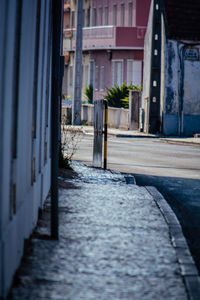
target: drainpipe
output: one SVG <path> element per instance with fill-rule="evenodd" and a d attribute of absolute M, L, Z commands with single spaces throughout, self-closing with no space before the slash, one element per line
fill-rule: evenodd
<path fill-rule="evenodd" d="M 180 68 L 179 77 L 179 87 L 178 91 L 179 99 L 179 109 L 178 113 L 179 117 L 179 123 L 178 132 L 179 136 L 181 136 L 183 135 L 184 127 L 184 105 L 183 101 L 184 91 L 184 55 L 185 45 L 178 45 L 178 52 Z"/>
<path fill-rule="evenodd" d="M 62 84 L 61 83 L 62 79 L 61 78 L 61 65 L 62 43 L 62 28 L 63 4 L 63 0 L 52 0 L 52 36 L 53 40 L 52 45 L 52 88 L 51 111 L 51 235 L 52 239 L 57 240 L 59 236 L 58 229 L 58 169 L 59 147 L 60 118 L 60 108 L 61 88 Z"/>

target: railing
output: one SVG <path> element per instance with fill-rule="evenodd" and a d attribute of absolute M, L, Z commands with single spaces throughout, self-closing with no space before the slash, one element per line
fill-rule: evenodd
<path fill-rule="evenodd" d="M 109 38 L 109 39 L 114 37 L 114 26 L 100 26 L 96 27 L 89 27 L 83 28 L 83 35 L 84 39 L 102 39 Z"/>
<path fill-rule="evenodd" d="M 120 47 L 138 47 L 143 48 L 144 41 L 144 37 L 146 29 L 145 27 L 117 27 L 111 25 L 107 26 L 83 27 L 83 49 L 103 48 Z M 63 33 L 63 47 L 65 51 L 73 50 L 75 49 L 75 45 L 76 29 L 65 29 Z"/>

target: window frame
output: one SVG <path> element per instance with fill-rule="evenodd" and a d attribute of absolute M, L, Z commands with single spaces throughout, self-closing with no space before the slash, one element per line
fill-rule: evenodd
<path fill-rule="evenodd" d="M 97 11 L 96 7 L 93 7 L 92 16 L 92 26 L 97 26 L 97 20 L 96 22 L 97 18 Z"/>
<path fill-rule="evenodd" d="M 108 14 L 109 16 L 108 10 L 108 6 L 105 6 L 104 9 L 104 25 L 107 26 L 108 26 L 109 20 L 108 22 L 109 19 Z"/>
<path fill-rule="evenodd" d="M 99 66 L 97 65 L 95 65 L 95 73 L 94 77 L 95 77 L 94 83 L 94 87 L 95 91 L 98 91 L 99 89 Z"/>
<path fill-rule="evenodd" d="M 120 8 L 120 26 L 123 27 L 125 26 L 125 4 L 123 3 L 121 3 Z"/>
<path fill-rule="evenodd" d="M 118 86 L 121 86 L 124 80 L 124 60 L 122 59 L 113 59 L 112 62 L 112 68 L 111 66 L 112 70 L 112 87 L 113 87 L 117 84 Z M 120 63 L 122 64 L 121 73 L 121 80 L 120 85 L 118 85 L 117 81 L 116 84 L 113 76 L 114 73 L 113 66 L 115 63 Z M 118 75 L 117 71 L 116 74 Z"/>
<path fill-rule="evenodd" d="M 117 26 L 117 4 L 114 4 L 113 7 L 113 23 L 112 21 L 113 25 L 113 26 Z"/>
<path fill-rule="evenodd" d="M 98 10 L 98 24 L 99 26 L 103 26 L 103 7 L 99 7 Z"/>
<path fill-rule="evenodd" d="M 133 25 L 133 2 L 129 2 L 128 5 L 128 27 L 132 27 Z"/>
<path fill-rule="evenodd" d="M 103 66 L 101 66 L 100 71 L 100 91 L 104 91 L 105 87 L 105 67 Z"/>
<path fill-rule="evenodd" d="M 135 85 L 138 85 L 138 83 L 140 87 L 142 80 L 142 62 L 141 60 L 127 59 L 127 85 L 129 85 L 131 83 Z M 134 84 L 133 80 L 133 74 L 137 72 L 134 72 L 134 64 L 135 62 L 140 64 L 140 83 L 135 82 Z M 131 62 L 132 64 L 132 71 L 131 78 L 129 79 L 131 79 L 129 82 L 128 77 L 128 63 Z"/>

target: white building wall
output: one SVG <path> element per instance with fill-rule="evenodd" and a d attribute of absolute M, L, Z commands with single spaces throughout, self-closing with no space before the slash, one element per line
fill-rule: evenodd
<path fill-rule="evenodd" d="M 200 86 L 198 83 L 200 76 L 200 58 L 195 60 L 185 59 L 185 49 L 191 49 L 195 48 L 200 53 L 200 45 L 192 46 L 193 42 L 186 41 L 185 43 L 167 39 L 165 41 L 165 64 L 161 67 L 165 69 L 164 90 L 164 98 L 163 121 L 163 133 L 167 135 L 191 135 L 200 131 Z"/>
<path fill-rule="evenodd" d="M 28 238 L 37 222 L 38 214 L 38 208 L 41 207 L 48 194 L 50 187 L 51 156 L 50 151 L 50 119 L 51 97 L 51 42 L 50 11 L 51 1 L 46 0 L 42 1 L 32 1 L 22 0 L 21 33 L 18 37 L 16 34 L 17 6 L 20 2 L 13 0 L 2 0 L 0 14 L 0 135 L 1 139 L 0 146 L 0 296 L 5 298 L 12 282 L 12 278 L 20 262 L 23 253 L 24 239 Z M 35 56 L 37 17 L 37 3 L 41 3 L 40 17 L 39 44 L 38 61 Z M 13 157 L 12 146 L 16 136 L 13 134 L 15 126 L 13 121 L 17 115 L 16 129 L 17 136 L 16 153 Z M 32 130 L 34 111 L 33 103 L 37 103 L 36 108 L 36 134 L 32 138 Z M 16 57 L 18 41 L 20 48 L 19 62 Z M 36 62 L 38 65 L 38 73 L 34 76 Z M 15 70 L 19 63 L 19 72 L 17 78 Z M 11 195 L 16 185 L 16 197 Z M 33 92 L 37 85 L 37 91 L 36 96 Z M 14 106 L 17 102 L 17 109 L 15 113 Z M 34 157 L 35 167 L 32 167 Z M 35 174 L 33 181 L 33 170 Z"/>

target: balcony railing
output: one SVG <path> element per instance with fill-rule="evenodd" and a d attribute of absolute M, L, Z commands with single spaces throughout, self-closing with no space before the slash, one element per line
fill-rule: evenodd
<path fill-rule="evenodd" d="M 130 47 L 143 48 L 144 42 L 144 36 L 146 29 L 145 27 L 135 28 L 137 27 L 127 27 L 105 26 L 97 26 L 93 27 L 83 27 L 83 50 L 115 48 L 120 47 Z M 64 32 L 63 45 L 63 49 L 66 51 L 75 50 L 75 43 L 76 29 L 65 29 Z"/>

